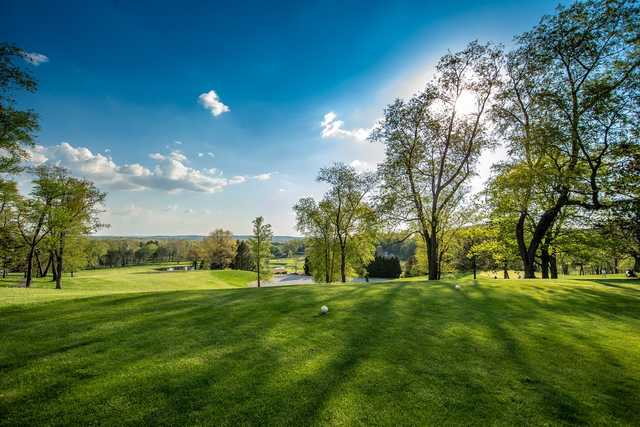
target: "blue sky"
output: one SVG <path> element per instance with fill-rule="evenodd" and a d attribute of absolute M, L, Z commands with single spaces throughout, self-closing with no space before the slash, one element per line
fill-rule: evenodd
<path fill-rule="evenodd" d="M 296 234 L 292 206 L 300 197 L 322 195 L 323 187 L 314 182 L 318 169 L 339 160 L 362 168 L 371 167 L 382 159 L 382 148 L 361 139 L 393 98 L 407 96 L 424 86 L 437 59 L 449 49 L 457 50 L 473 39 L 510 43 L 513 35 L 529 29 L 544 14 L 553 12 L 557 1 L 512 1 L 290 2 L 147 2 L 111 1 L 99 2 L 3 1 L 0 38 L 45 57 L 35 57 L 30 66 L 40 84 L 37 94 L 21 96 L 18 101 L 40 113 L 41 129 L 33 162 L 59 163 L 95 181 L 109 193 L 104 220 L 112 225 L 100 234 L 203 234 L 219 226 L 240 234 L 249 233 L 253 217 L 263 215 L 277 234 Z M 498 154 L 486 153 L 473 186 L 478 188 Z"/>

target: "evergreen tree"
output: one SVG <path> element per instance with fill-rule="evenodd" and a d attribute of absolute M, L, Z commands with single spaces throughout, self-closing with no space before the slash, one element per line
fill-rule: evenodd
<path fill-rule="evenodd" d="M 253 259 L 249 245 L 244 241 L 240 241 L 237 246 L 235 256 L 232 264 L 232 268 L 238 270 L 254 271 L 256 267 Z"/>

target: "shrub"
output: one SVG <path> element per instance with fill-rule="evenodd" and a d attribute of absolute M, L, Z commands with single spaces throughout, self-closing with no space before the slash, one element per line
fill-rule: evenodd
<path fill-rule="evenodd" d="M 367 270 L 369 277 L 386 278 L 396 278 L 400 277 L 402 271 L 399 258 L 396 256 L 382 256 L 376 255 L 373 261 L 367 266 Z"/>

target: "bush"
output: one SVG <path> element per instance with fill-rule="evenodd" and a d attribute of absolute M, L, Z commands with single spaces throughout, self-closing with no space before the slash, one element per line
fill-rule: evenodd
<path fill-rule="evenodd" d="M 400 277 L 402 271 L 399 258 L 396 256 L 381 256 L 377 255 L 374 259 L 367 267 L 368 277 L 385 278 L 396 278 Z"/>

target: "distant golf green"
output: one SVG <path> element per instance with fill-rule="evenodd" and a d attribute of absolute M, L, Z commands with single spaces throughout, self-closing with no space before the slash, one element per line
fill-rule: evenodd
<path fill-rule="evenodd" d="M 263 289 L 246 288 L 254 273 L 232 271 L 158 272 L 149 266 L 84 272 L 65 280 L 63 291 L 53 291 L 51 283 L 37 281 L 32 289 L 17 288 L 19 276 L 0 282 L 0 425 L 108 424 L 112 425 L 187 424 L 214 425 L 310 425 L 384 424 L 388 425 L 589 424 L 637 424 L 640 405 L 640 283 L 619 278 L 555 280 L 481 280 L 475 284 L 467 278 L 430 283 L 420 279 L 373 284 L 295 286 Z M 330 308 L 327 316 L 318 314 L 322 304 Z"/>

